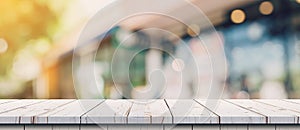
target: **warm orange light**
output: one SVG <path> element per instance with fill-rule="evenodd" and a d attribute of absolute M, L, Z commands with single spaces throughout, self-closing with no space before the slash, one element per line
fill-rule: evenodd
<path fill-rule="evenodd" d="M 296 2 L 300 4 L 300 0 L 296 0 Z"/>
<path fill-rule="evenodd" d="M 261 3 L 259 7 L 259 11 L 264 15 L 269 15 L 273 12 L 274 8 L 272 3 L 268 1 L 265 1 Z"/>
<path fill-rule="evenodd" d="M 246 18 L 246 16 L 245 12 L 239 9 L 237 9 L 231 12 L 231 19 L 233 23 L 238 23 L 236 24 L 244 22 Z"/>

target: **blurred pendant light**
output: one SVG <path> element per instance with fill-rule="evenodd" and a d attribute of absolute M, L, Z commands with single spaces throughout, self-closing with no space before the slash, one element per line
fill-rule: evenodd
<path fill-rule="evenodd" d="M 238 24 L 244 22 L 246 18 L 246 15 L 244 11 L 240 9 L 235 9 L 237 10 L 233 10 L 231 13 L 230 17 L 232 22 Z"/>
<path fill-rule="evenodd" d="M 259 10 L 261 14 L 265 15 L 269 15 L 273 12 L 274 8 L 272 3 L 269 1 L 265 1 L 261 3 L 259 7 Z"/>

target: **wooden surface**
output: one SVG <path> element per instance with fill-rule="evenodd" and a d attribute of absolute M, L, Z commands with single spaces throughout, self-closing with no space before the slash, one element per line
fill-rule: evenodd
<path fill-rule="evenodd" d="M 245 129 L 247 130 L 268 129 L 277 130 L 289 129 L 293 130 L 300 129 L 299 119 L 300 113 L 300 100 L 233 100 L 229 99 L 219 100 L 210 100 L 186 99 L 182 100 L 168 99 L 146 100 L 114 100 L 110 99 L 104 100 L 79 100 L 64 99 L 60 100 L 0 100 L 0 129 L 24 129 L 28 130 L 33 129 L 79 129 L 83 130 L 102 129 L 106 130 L 117 129 L 179 129 L 196 129 L 203 130 L 208 129 L 225 130 L 229 129 L 241 130 Z"/>

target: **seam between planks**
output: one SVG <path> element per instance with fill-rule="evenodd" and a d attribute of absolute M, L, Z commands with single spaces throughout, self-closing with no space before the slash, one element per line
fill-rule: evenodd
<path fill-rule="evenodd" d="M 77 101 L 75 100 L 70 100 L 70 101 L 64 104 L 58 106 L 54 108 L 50 111 L 45 112 L 38 114 L 34 116 L 33 115 L 33 120 L 36 118 L 37 118 L 37 116 L 41 115 L 46 114 L 54 110 L 64 106 L 71 103 Z M 47 119 L 47 124 L 48 122 L 48 116 L 46 117 Z M 35 122 L 33 122 L 33 123 L 34 123 Z"/>
<path fill-rule="evenodd" d="M 47 101 L 45 100 L 41 101 L 35 102 L 22 106 L 19 106 L 13 109 L 5 110 L 7 111 L 0 112 L 0 114 L 8 112 L 19 109 L 20 108 L 33 105 L 41 103 Z M 20 99 L 19 101 L 21 101 Z"/>
<path fill-rule="evenodd" d="M 168 106 L 167 102 L 165 98 L 164 101 L 167 106 L 168 110 L 169 110 L 172 117 L 172 124 L 174 124 L 174 117 L 169 105 Z"/>
<path fill-rule="evenodd" d="M 36 115 L 33 115 L 31 118 L 31 124 L 35 124 L 35 122 L 37 119 L 36 120 L 37 116 L 48 113 L 49 111 L 48 112 L 44 112 Z M 65 105 L 75 101 L 76 100 L 70 100 L 70 101 L 64 104 L 58 106 L 52 109 L 53 110 L 54 110 Z M 22 124 L 21 121 L 22 116 L 19 116 L 19 124 Z M 45 102 L 48 101 L 52 100 L 50 98 L 49 100 L 45 100 Z M 47 118 L 47 124 L 48 122 L 48 116 Z"/>
<path fill-rule="evenodd" d="M 281 101 L 292 103 L 299 105 L 300 105 L 300 103 L 299 103 L 289 100 L 284 99 L 284 100 Z M 300 123 L 299 119 L 300 121 L 300 117 L 298 117 L 298 122 L 297 120 L 298 124 Z"/>
<path fill-rule="evenodd" d="M 253 100 L 253 101 L 268 105 L 281 108 L 284 109 L 298 113 L 300 113 L 300 111 L 293 110 L 287 107 L 288 108 L 285 108 L 278 106 L 273 105 L 268 103 L 262 102 L 258 100 Z M 300 105 L 300 104 L 294 102 L 290 102 L 283 100 L 279 100 L 287 103 L 294 103 L 292 104 Z M 297 117 L 297 121 L 296 121 L 298 125 L 299 123 L 300 117 L 298 115 L 294 115 Z"/>
<path fill-rule="evenodd" d="M 86 115 L 86 114 L 92 110 L 97 107 L 105 101 L 107 100 L 104 100 L 102 101 L 98 104 L 93 107 L 89 110 L 85 112 L 81 115 L 80 116 L 80 124 L 82 124 L 82 116 Z"/>
<path fill-rule="evenodd" d="M 265 117 L 266 119 L 266 124 L 268 124 L 268 116 L 265 115 L 255 111 L 248 109 L 245 107 L 235 103 L 231 102 L 227 99 L 225 100 L 224 98 L 223 101 L 230 103 L 241 108 L 255 113 Z"/>
<path fill-rule="evenodd" d="M 212 110 L 210 109 L 206 106 L 199 102 L 195 99 L 193 99 L 195 102 L 199 104 L 212 113 L 217 116 L 218 116 L 218 123 L 221 124 L 221 119 L 220 115 L 219 115 Z"/>
<path fill-rule="evenodd" d="M 129 108 L 126 112 L 126 124 L 128 124 L 128 119 L 129 121 L 128 117 L 129 119 L 129 115 L 131 111 L 132 107 L 134 103 L 135 102 L 131 102 L 131 106 Z M 114 116 L 114 118 L 115 118 L 115 117 Z"/>

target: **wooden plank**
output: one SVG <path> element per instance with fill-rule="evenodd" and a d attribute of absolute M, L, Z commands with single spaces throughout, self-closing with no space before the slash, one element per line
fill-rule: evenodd
<path fill-rule="evenodd" d="M 26 99 L 28 100 L 19 100 L 11 102 L 0 104 L 0 113 L 2 113 L 12 110 L 22 107 L 24 107 L 34 104 L 44 101 L 46 100 L 30 100 Z"/>
<path fill-rule="evenodd" d="M 106 123 L 107 124 L 113 123 L 114 124 L 122 124 L 127 123 L 127 117 L 129 112 L 132 105 L 132 104 L 133 103 L 128 100 L 114 100 L 108 99 L 103 102 L 103 103 L 96 107 L 95 108 L 84 115 L 82 117 L 82 123 L 86 123 L 88 124 L 93 123 L 102 124 Z"/>
<path fill-rule="evenodd" d="M 25 130 L 52 130 L 52 125 L 25 125 Z"/>
<path fill-rule="evenodd" d="M 80 119 L 82 115 L 83 115 L 104 101 L 102 100 L 77 100 L 75 101 L 70 103 L 46 113 L 36 116 L 37 121 L 36 122 L 36 123 L 49 124 L 80 124 L 81 120 Z"/>
<path fill-rule="evenodd" d="M 283 101 L 290 102 L 298 104 L 300 104 L 300 99 L 283 99 Z"/>
<path fill-rule="evenodd" d="M 248 130 L 248 126 L 246 125 L 221 125 L 220 128 L 220 130 Z"/>
<path fill-rule="evenodd" d="M 268 123 L 272 124 L 277 123 L 283 124 L 285 123 L 294 124 L 298 122 L 298 116 L 296 116 L 300 114 L 293 111 L 270 105 L 269 105 L 251 100 L 226 100 L 237 105 L 255 112 L 259 113 L 268 117 L 267 122 Z"/>
<path fill-rule="evenodd" d="M 31 105 L 32 105 L 43 102 L 43 101 L 47 101 L 45 100 L 19 100 L 15 101 L 6 103 L 0 105 L 0 114 L 3 114 L 8 112 L 11 111 L 15 110 L 19 108 L 25 108 Z M 0 116 L 0 124 L 15 124 L 19 122 L 14 118 L 10 118 L 9 116 Z M 17 112 L 16 114 L 18 114 Z"/>
<path fill-rule="evenodd" d="M 248 130 L 276 130 L 276 129 L 275 125 L 249 125 L 248 128 Z"/>
<path fill-rule="evenodd" d="M 193 126 L 191 125 L 165 125 L 164 128 L 164 130 L 193 130 Z"/>
<path fill-rule="evenodd" d="M 158 99 L 147 102 L 149 101 L 143 100 L 131 100 L 134 102 L 129 113 L 128 118 L 128 123 L 131 124 L 172 124 L 172 116 L 166 103 L 163 99 Z"/>
<path fill-rule="evenodd" d="M 167 103 L 173 116 L 174 123 L 177 124 L 177 123 L 184 124 L 209 124 L 213 123 L 218 124 L 219 122 L 219 117 L 198 103 L 193 100 L 184 99 L 178 100 L 172 99 L 174 100 L 166 100 Z"/>
<path fill-rule="evenodd" d="M 232 123 L 237 124 L 242 124 L 261 123 L 266 123 L 266 117 L 263 116 L 254 112 L 250 111 L 222 100 L 206 100 L 196 99 L 196 101 L 197 101 L 203 105 L 208 107 L 208 108 L 219 116 L 220 116 L 220 123 L 223 124 L 228 124 Z"/>
<path fill-rule="evenodd" d="M 276 130 L 299 130 L 300 129 L 300 125 L 276 125 Z"/>
<path fill-rule="evenodd" d="M 80 130 L 80 129 L 79 125 L 53 125 L 52 128 L 52 130 Z"/>
<path fill-rule="evenodd" d="M 15 99 L 7 99 L 3 100 L 5 99 L 0 99 L 0 105 L 3 104 L 15 101 L 18 101 Z"/>
<path fill-rule="evenodd" d="M 262 100 L 255 100 L 255 101 L 263 103 L 270 105 L 272 105 L 278 107 L 282 109 L 286 109 L 299 113 L 298 116 L 299 118 L 300 112 L 300 104 L 298 104 L 296 103 L 283 100 L 273 100 L 269 99 L 265 100 L 266 99 Z M 299 119 L 298 122 L 299 124 Z"/>
<path fill-rule="evenodd" d="M 24 125 L 0 125 L 0 129 L 3 130 L 24 130 Z"/>
<path fill-rule="evenodd" d="M 14 123 L 19 124 L 17 123 L 26 124 L 31 124 L 36 122 L 35 116 L 39 115 L 40 114 L 46 113 L 50 111 L 54 110 L 54 109 L 71 102 L 76 100 L 46 100 L 42 102 L 41 102 L 25 107 L 21 107 L 11 111 L 0 114 L 0 117 L 1 121 L 9 123 Z"/>
<path fill-rule="evenodd" d="M 88 124 L 90 125 L 86 125 L 82 124 L 84 125 L 80 125 L 80 130 L 107 130 L 107 125 L 94 125 Z"/>
<path fill-rule="evenodd" d="M 300 100 L 214 100 L 194 100 L 164 100 L 160 99 L 150 101 L 146 104 L 147 100 L 107 100 L 103 102 L 105 100 L 77 100 L 72 102 L 72 100 L 0 100 L 0 124 L 20 124 L 18 123 L 29 124 L 35 123 L 43 125 L 36 125 L 41 126 L 48 123 L 55 125 L 50 129 L 72 129 L 59 124 L 73 125 L 86 124 L 86 125 L 95 123 L 103 125 L 105 129 L 110 129 L 115 127 L 106 125 L 119 124 L 133 124 L 128 126 L 128 129 L 152 129 L 152 127 L 156 129 L 162 128 L 160 124 L 171 126 L 171 124 L 180 124 L 178 128 L 187 127 L 188 130 L 192 124 L 192 129 L 200 129 L 213 128 L 209 125 L 214 125 L 214 128 L 226 129 L 226 127 L 234 129 L 241 124 L 246 126 L 248 124 L 254 124 L 252 125 L 248 125 L 248 129 L 274 129 L 276 124 L 294 124 L 299 123 L 300 109 Z M 285 129 L 286 125 L 279 125 L 275 128 Z M 287 127 L 289 128 L 293 128 L 297 129 L 299 126 Z M 236 124 L 233 127 L 229 125 L 231 123 Z M 259 125 L 256 124 L 269 124 L 265 126 Z M 30 126 L 24 128 L 34 128 L 36 127 Z M 82 127 L 71 127 L 75 129 Z M 92 127 L 87 127 L 87 129 L 92 129 Z M 117 127 L 122 127 L 122 125 L 118 125 Z M 189 124 L 185 126 L 182 124 Z M 211 103 L 213 101 L 216 103 Z"/>
<path fill-rule="evenodd" d="M 107 130 L 164 130 L 163 125 L 156 125 L 140 124 L 141 125 L 134 124 L 136 125 L 130 124 L 126 124 L 128 125 L 108 125 Z"/>
<path fill-rule="evenodd" d="M 211 125 L 193 125 L 193 130 L 220 130 L 220 125 L 218 124 L 215 124 Z"/>

